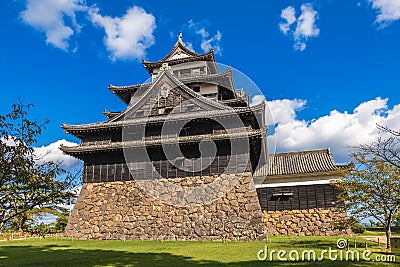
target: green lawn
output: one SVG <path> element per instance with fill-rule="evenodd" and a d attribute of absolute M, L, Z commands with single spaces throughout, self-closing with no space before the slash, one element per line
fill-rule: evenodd
<path fill-rule="evenodd" d="M 302 266 L 399 266 L 400 257 L 395 258 L 397 263 L 386 264 L 378 263 L 334 261 L 326 260 L 319 262 L 281 262 L 276 259 L 272 262 L 268 261 L 259 261 L 256 256 L 258 251 L 263 249 L 266 244 L 269 250 L 278 250 L 283 249 L 289 251 L 295 249 L 301 251 L 307 249 L 315 249 L 317 253 L 330 247 L 335 250 L 338 237 L 299 237 L 295 239 L 291 237 L 272 237 L 270 242 L 208 242 L 152 241 L 84 241 L 49 238 L 43 240 L 33 239 L 18 241 L 0 242 L 0 266 L 172 266 L 176 267 L 183 266 L 289 266 Z M 372 251 L 382 251 L 384 250 L 371 243 L 367 244 Z M 364 247 L 366 242 L 359 238 L 357 247 Z M 354 248 L 354 238 L 349 238 L 349 245 Z M 373 254 L 372 259 L 378 254 Z"/>
<path fill-rule="evenodd" d="M 364 236 L 384 236 L 386 235 L 384 231 L 373 231 L 365 230 L 367 231 L 363 231 L 365 232 L 360 235 Z M 400 236 L 400 231 L 392 231 L 392 236 Z"/>

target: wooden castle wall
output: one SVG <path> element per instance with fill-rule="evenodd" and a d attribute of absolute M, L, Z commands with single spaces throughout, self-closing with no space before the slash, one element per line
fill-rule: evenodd
<path fill-rule="evenodd" d="M 326 209 L 338 207 L 342 207 L 343 203 L 339 202 L 337 198 L 340 192 L 337 188 L 329 184 L 323 184 L 319 185 L 314 185 L 292 186 L 282 187 L 260 188 L 257 189 L 258 196 L 262 210 L 270 211 L 297 210 L 302 210 L 319 208 Z"/>
<path fill-rule="evenodd" d="M 154 179 L 162 177 L 165 178 L 170 178 L 196 176 L 203 176 L 216 175 L 224 173 L 237 173 L 238 170 L 242 172 L 246 171 L 250 171 L 251 167 L 248 161 L 248 156 L 239 154 L 231 156 L 227 155 L 223 156 L 216 156 L 213 160 L 211 164 L 209 164 L 210 160 L 206 158 L 196 161 L 196 159 L 185 159 L 184 161 L 173 164 L 167 160 L 161 160 L 149 162 L 117 163 L 85 163 L 83 174 L 83 183 L 92 183 L 120 181 L 126 181 L 136 179 Z M 204 169 L 204 170 L 197 172 L 192 171 L 194 170 Z M 179 168 L 175 166 L 183 166 Z"/>

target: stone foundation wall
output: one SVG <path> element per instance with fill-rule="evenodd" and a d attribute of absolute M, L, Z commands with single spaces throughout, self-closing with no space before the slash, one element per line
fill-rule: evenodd
<path fill-rule="evenodd" d="M 227 177 L 221 182 L 228 186 L 230 181 L 234 181 L 233 188 L 210 204 L 191 206 L 179 206 L 167 204 L 151 196 L 142 190 L 135 181 L 96 183 L 85 183 L 66 227 L 65 236 L 80 239 L 126 239 L 149 240 L 265 240 L 265 226 L 262 219 L 262 214 L 251 173 L 247 173 L 239 177 Z M 175 179 L 169 181 L 184 187 L 210 183 L 218 177 L 209 176 Z M 179 198 L 183 192 L 173 192 L 166 194 L 169 198 Z M 158 180 L 154 182 L 154 190 L 158 191 L 156 186 L 161 186 L 164 181 Z M 191 200 L 183 198 L 182 204 Z"/>
<path fill-rule="evenodd" d="M 347 216 L 346 212 L 340 209 L 331 208 L 333 209 L 320 209 L 298 210 L 272 211 L 263 211 L 263 220 L 267 228 L 266 235 L 279 235 L 302 236 L 327 236 L 350 235 L 351 233 L 350 229 L 343 231 L 336 228 L 338 222 L 347 220 Z"/>

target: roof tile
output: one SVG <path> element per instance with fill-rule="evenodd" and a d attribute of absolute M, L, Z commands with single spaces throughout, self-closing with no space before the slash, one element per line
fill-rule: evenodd
<path fill-rule="evenodd" d="M 260 168 L 255 172 L 254 176 L 271 176 L 280 175 L 303 174 L 321 172 L 328 172 L 337 170 L 340 166 L 336 165 L 335 161 L 328 147 L 324 149 L 291 152 L 287 152 L 268 155 L 267 163 Z"/>

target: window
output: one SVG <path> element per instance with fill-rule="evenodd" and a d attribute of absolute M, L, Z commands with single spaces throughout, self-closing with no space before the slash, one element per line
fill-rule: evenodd
<path fill-rule="evenodd" d="M 164 114 L 169 114 L 173 109 L 173 107 L 166 107 L 164 110 Z"/>
<path fill-rule="evenodd" d="M 127 133 L 128 135 L 128 140 L 132 141 L 141 139 L 142 137 L 140 132 L 129 132 Z"/>
<path fill-rule="evenodd" d="M 196 86 L 192 88 L 193 90 L 194 91 L 199 93 L 200 91 L 200 86 Z"/>
<path fill-rule="evenodd" d="M 185 158 L 183 157 L 178 157 L 178 159 L 177 157 L 173 163 L 172 168 L 173 169 L 182 169 L 184 166 L 184 162 Z"/>
<path fill-rule="evenodd" d="M 180 76 L 183 77 L 190 77 L 191 75 L 191 70 L 189 69 L 185 69 L 180 71 Z"/>
<path fill-rule="evenodd" d="M 201 72 L 200 69 L 192 69 L 192 74 L 193 76 L 198 75 L 200 75 Z"/>
<path fill-rule="evenodd" d="M 146 166 L 146 163 L 144 162 L 130 162 L 132 163 L 127 163 L 127 165 L 130 171 L 144 170 Z"/>
<path fill-rule="evenodd" d="M 273 193 L 270 199 L 270 201 L 289 201 L 289 199 L 293 198 L 293 193 L 291 192 L 283 192 L 281 193 Z"/>

